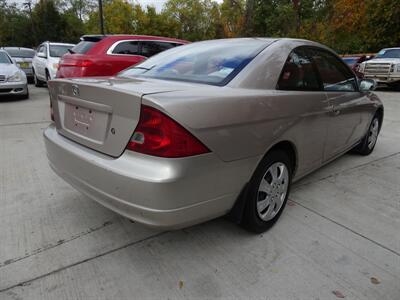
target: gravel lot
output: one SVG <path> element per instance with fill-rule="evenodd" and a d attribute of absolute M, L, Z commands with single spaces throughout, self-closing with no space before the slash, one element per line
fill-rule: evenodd
<path fill-rule="evenodd" d="M 0 101 L 0 299 L 150 299 L 161 298 L 298 299 L 400 299 L 400 93 L 385 91 L 377 92 L 385 103 L 385 121 L 376 149 L 369 157 L 348 154 L 302 180 L 294 186 L 288 205 L 280 220 L 271 230 L 261 235 L 253 235 L 223 218 L 186 229 L 172 232 L 160 232 L 129 221 L 81 195 L 55 175 L 48 166 L 41 133 L 49 122 L 49 102 L 47 89 L 30 86 L 31 100 Z"/>

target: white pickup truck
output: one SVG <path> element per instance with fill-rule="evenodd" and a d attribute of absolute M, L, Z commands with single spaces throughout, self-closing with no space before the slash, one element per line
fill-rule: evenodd
<path fill-rule="evenodd" d="M 358 71 L 363 74 L 364 78 L 374 79 L 380 84 L 385 84 L 400 90 L 400 48 L 386 48 L 381 50 L 373 59 L 367 61 L 360 64 Z"/>

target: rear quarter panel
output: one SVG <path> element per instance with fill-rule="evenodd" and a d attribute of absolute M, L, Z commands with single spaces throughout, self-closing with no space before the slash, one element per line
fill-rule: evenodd
<path fill-rule="evenodd" d="M 327 127 L 326 108 L 329 104 L 325 101 L 321 101 L 321 94 L 312 92 L 290 92 L 271 90 L 254 90 L 223 87 L 208 87 L 194 91 L 175 92 L 143 96 L 143 103 L 154 106 L 170 115 L 189 130 L 224 161 L 230 161 L 242 159 L 254 156 L 263 156 L 274 145 L 280 141 L 289 141 L 295 146 L 297 154 L 297 175 L 317 167 L 321 164 L 323 150 Z"/>

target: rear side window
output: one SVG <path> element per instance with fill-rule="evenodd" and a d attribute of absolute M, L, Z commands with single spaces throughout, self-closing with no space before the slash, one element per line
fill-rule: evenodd
<path fill-rule="evenodd" d="M 313 91 L 317 90 L 321 90 L 319 82 L 317 73 L 311 59 L 305 52 L 303 49 L 297 49 L 292 51 L 287 60 L 283 68 L 278 84 L 277 88 L 281 90 Z"/>
<path fill-rule="evenodd" d="M 142 55 L 148 57 L 152 56 L 161 52 L 177 46 L 180 44 L 170 42 L 152 41 L 143 41 L 141 42 L 142 48 Z"/>
<path fill-rule="evenodd" d="M 139 42 L 137 41 L 125 41 L 127 42 L 122 42 L 118 44 L 117 45 L 113 50 L 112 52 L 113 54 L 132 55 L 138 55 L 140 54 L 139 49 Z"/>
<path fill-rule="evenodd" d="M 84 54 L 85 54 L 97 43 L 94 41 L 81 41 L 75 46 L 71 49 L 73 53 Z"/>
<path fill-rule="evenodd" d="M 355 77 L 353 74 L 343 62 L 332 54 L 326 51 L 317 49 L 307 49 L 312 55 L 314 61 L 319 73 L 325 91 L 356 91 L 356 86 Z"/>

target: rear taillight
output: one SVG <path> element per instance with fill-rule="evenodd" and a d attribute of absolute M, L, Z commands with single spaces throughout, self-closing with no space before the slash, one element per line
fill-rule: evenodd
<path fill-rule="evenodd" d="M 88 67 L 92 65 L 93 65 L 93 61 L 89 60 L 65 60 L 61 62 L 60 61 L 60 66 L 69 67 Z"/>
<path fill-rule="evenodd" d="M 211 151 L 189 132 L 179 124 L 163 113 L 152 107 L 142 105 L 139 122 L 128 144 L 127 149 L 137 152 L 150 155 L 162 157 L 174 158 L 192 156 L 210 152 Z"/>

